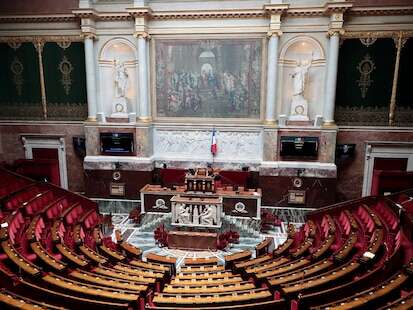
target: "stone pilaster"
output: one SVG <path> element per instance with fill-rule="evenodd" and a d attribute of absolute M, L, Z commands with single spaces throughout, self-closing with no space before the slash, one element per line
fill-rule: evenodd
<path fill-rule="evenodd" d="M 151 119 L 151 113 L 149 95 L 150 90 L 149 83 L 149 70 L 150 70 L 148 53 L 150 36 L 148 32 L 148 20 L 152 11 L 146 7 L 129 9 L 128 11 L 135 19 L 135 31 L 134 35 L 137 39 L 138 43 L 138 68 L 139 102 L 139 109 L 138 120 L 145 122 L 149 122 Z"/>
<path fill-rule="evenodd" d="M 275 124 L 276 117 L 275 112 L 276 104 L 278 68 L 278 50 L 279 36 L 282 34 L 281 29 L 281 18 L 283 13 L 288 9 L 288 5 L 273 5 L 269 4 L 264 6 L 266 13 L 270 15 L 270 22 L 268 34 L 267 68 L 267 88 L 266 99 L 265 122 L 266 124 L 271 125 Z"/>
<path fill-rule="evenodd" d="M 324 119 L 324 126 L 334 126 L 335 95 L 336 93 L 337 75 L 339 48 L 340 35 L 344 34 L 343 24 L 344 22 L 344 14 L 346 10 L 352 7 L 352 3 L 344 1 L 331 1 L 326 3 L 325 8 L 325 14 L 330 17 L 328 36 L 329 36 L 329 44 L 328 51 L 327 66 L 325 90 L 323 115 Z"/>
<path fill-rule="evenodd" d="M 96 39 L 95 20 L 97 13 L 92 9 L 79 9 L 72 12 L 77 16 L 81 18 L 81 29 L 84 40 L 85 61 L 86 77 L 87 96 L 88 106 L 88 121 L 97 121 L 98 109 L 97 95 L 96 82 L 96 71 L 94 51 L 94 40 Z M 102 114 L 100 121 L 102 121 L 104 117 Z"/>

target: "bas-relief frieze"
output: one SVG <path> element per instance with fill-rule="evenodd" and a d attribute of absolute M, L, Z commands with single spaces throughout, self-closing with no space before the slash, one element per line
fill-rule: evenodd
<path fill-rule="evenodd" d="M 217 153 L 217 158 L 226 158 L 256 160 L 261 160 L 262 156 L 261 133 L 257 132 L 219 132 L 219 138 L 221 141 L 221 154 Z"/>
<path fill-rule="evenodd" d="M 212 157 L 210 150 L 212 136 L 211 131 L 205 131 L 201 130 L 195 131 L 167 130 L 156 130 L 154 137 L 154 152 L 155 158 L 169 158 L 173 159 L 179 158 L 197 158 L 211 161 Z M 260 161 L 262 159 L 261 132 L 255 132 L 219 131 L 217 135 L 218 152 L 215 157 L 218 160 L 228 159 L 241 161 L 244 160 Z"/>

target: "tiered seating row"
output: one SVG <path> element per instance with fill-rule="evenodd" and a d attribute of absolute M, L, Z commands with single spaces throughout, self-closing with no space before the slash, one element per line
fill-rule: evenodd
<path fill-rule="evenodd" d="M 30 182 L 25 180 L 18 183 L 24 188 L 13 188 L 13 193 L 6 193 L 0 197 L 1 209 L 1 227 L 0 236 L 1 240 L 0 266 L 3 275 L 13 278 L 17 285 L 11 286 L 12 291 L 0 291 L 0 303 L 12 307 L 18 304 L 25 309 L 61 309 L 74 306 L 82 308 L 99 309 L 144 309 L 145 299 L 149 288 L 159 290 L 159 282 L 167 279 L 171 271 L 170 266 L 140 261 L 141 250 L 124 242 L 122 247 L 105 240 L 105 243 L 93 239 L 94 232 L 99 231 L 100 216 L 97 211 L 97 205 L 86 199 L 46 183 Z M 132 262 L 115 249 L 123 250 L 135 258 Z M 7 171 L 0 169 L 0 183 L 3 175 L 8 175 Z M 115 269 L 118 261 L 120 267 L 128 269 L 123 271 Z M 47 297 L 49 304 L 36 301 Z M 13 174 L 13 178 L 20 178 Z M 99 264 L 99 268 L 92 266 Z"/>

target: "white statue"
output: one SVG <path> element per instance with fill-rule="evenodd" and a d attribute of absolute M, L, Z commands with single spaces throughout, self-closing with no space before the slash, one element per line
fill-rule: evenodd
<path fill-rule="evenodd" d="M 199 214 L 198 207 L 196 204 L 193 208 L 193 224 L 194 224 L 198 225 L 199 223 Z"/>
<path fill-rule="evenodd" d="M 307 80 L 308 71 L 312 64 L 312 59 L 310 60 L 300 60 L 296 62 L 297 64 L 292 75 L 293 81 L 293 96 L 304 96 L 305 85 Z"/>
<path fill-rule="evenodd" d="M 293 88 L 291 106 L 291 110 L 289 120 L 296 121 L 309 121 L 308 112 L 308 105 L 307 100 L 304 98 L 304 94 L 308 76 L 308 71 L 312 64 L 312 57 L 311 60 L 300 60 L 296 62 L 296 66 L 293 73 L 291 74 L 293 81 Z"/>
<path fill-rule="evenodd" d="M 209 226 L 214 225 L 214 221 L 216 218 L 216 207 L 213 205 L 206 205 L 206 206 L 203 211 L 200 215 L 200 224 Z"/>
<path fill-rule="evenodd" d="M 115 67 L 114 72 L 115 92 L 115 97 L 119 98 L 120 97 L 125 97 L 127 84 L 128 82 L 128 76 L 124 62 L 117 62 L 115 59 L 114 62 Z"/>
<path fill-rule="evenodd" d="M 183 224 L 190 224 L 191 222 L 190 217 L 190 213 L 189 206 L 187 207 L 186 208 L 185 204 L 179 204 L 178 209 L 177 219 L 178 223 Z"/>

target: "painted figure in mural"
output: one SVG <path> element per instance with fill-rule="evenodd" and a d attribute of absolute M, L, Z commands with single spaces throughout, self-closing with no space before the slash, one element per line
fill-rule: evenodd
<path fill-rule="evenodd" d="M 200 215 L 200 224 L 205 225 L 213 225 L 216 215 L 216 207 L 212 205 L 207 205 L 204 209 Z"/>
<path fill-rule="evenodd" d="M 128 74 L 125 67 L 124 62 L 118 62 L 114 59 L 114 64 L 115 68 L 114 72 L 115 92 L 115 97 L 119 98 L 120 97 L 125 97 L 128 80 Z"/>
<path fill-rule="evenodd" d="M 293 81 L 293 96 L 299 96 L 303 97 L 304 95 L 306 81 L 307 79 L 308 71 L 312 64 L 312 60 L 299 60 L 296 62 L 296 66 L 292 75 Z"/>

